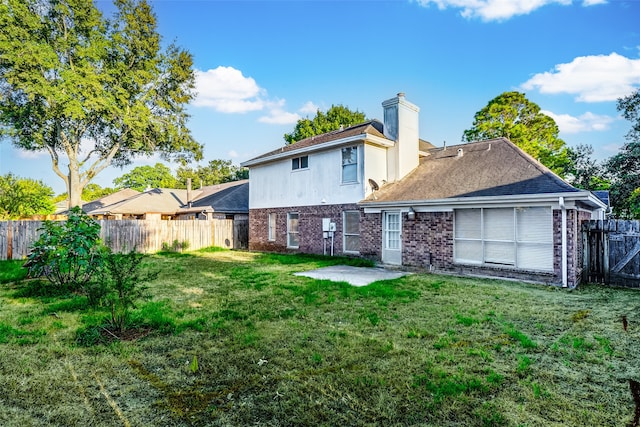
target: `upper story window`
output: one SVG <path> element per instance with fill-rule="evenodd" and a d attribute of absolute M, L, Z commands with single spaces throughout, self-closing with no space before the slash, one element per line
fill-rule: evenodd
<path fill-rule="evenodd" d="M 292 161 L 292 170 L 307 169 L 308 167 L 308 156 L 300 156 L 302 157 L 293 158 Z"/>
<path fill-rule="evenodd" d="M 357 151 L 357 147 L 347 147 L 342 149 L 342 183 L 348 183 L 357 182 L 357 166 L 358 160 Z"/>

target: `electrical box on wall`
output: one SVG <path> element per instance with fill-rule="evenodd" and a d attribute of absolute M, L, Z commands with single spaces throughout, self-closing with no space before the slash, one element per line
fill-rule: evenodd
<path fill-rule="evenodd" d="M 322 230 L 323 232 L 327 232 L 330 231 L 331 218 L 323 218 L 322 221 Z"/>
<path fill-rule="evenodd" d="M 335 232 L 336 230 L 336 224 L 333 222 L 332 221 L 329 225 L 329 231 L 331 232 Z"/>

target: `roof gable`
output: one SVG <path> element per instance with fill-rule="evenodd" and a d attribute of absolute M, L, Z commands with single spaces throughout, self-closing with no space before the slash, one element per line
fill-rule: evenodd
<path fill-rule="evenodd" d="M 470 197 L 482 197 L 576 192 L 580 191 L 564 181 L 552 172 L 505 138 L 499 138 L 490 140 L 465 144 L 443 148 L 435 148 L 428 151 L 428 156 L 422 158 L 418 167 L 403 179 L 386 185 L 369 197 L 365 202 L 386 202 L 420 200 L 433 200 Z"/>
<path fill-rule="evenodd" d="M 292 144 L 285 145 L 275 150 L 263 154 L 245 162 L 242 164 L 252 164 L 259 163 L 260 160 L 266 160 L 274 156 L 289 154 L 294 155 L 298 152 L 302 152 L 307 151 L 313 148 L 320 148 L 323 144 L 327 144 L 345 139 L 356 137 L 360 135 L 367 135 L 387 139 L 383 133 L 383 124 L 376 120 L 371 120 L 360 124 L 314 136 L 301 140 Z"/>

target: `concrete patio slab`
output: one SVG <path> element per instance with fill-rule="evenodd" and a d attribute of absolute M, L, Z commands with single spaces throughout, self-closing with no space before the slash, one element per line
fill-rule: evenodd
<path fill-rule="evenodd" d="M 380 267 L 357 267 L 337 265 L 304 272 L 294 273 L 294 275 L 308 277 L 321 280 L 325 280 L 346 282 L 354 286 L 365 286 L 375 281 L 395 279 L 410 274 L 406 272 L 393 271 Z"/>

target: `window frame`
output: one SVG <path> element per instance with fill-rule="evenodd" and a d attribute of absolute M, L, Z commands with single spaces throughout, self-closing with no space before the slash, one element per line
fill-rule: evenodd
<path fill-rule="evenodd" d="M 554 272 L 553 211 L 551 206 L 523 206 L 518 207 L 494 208 L 471 208 L 454 210 L 454 262 L 458 264 L 467 264 L 501 268 L 511 268 L 515 269 L 548 272 Z M 511 239 L 504 236 L 496 237 L 489 223 L 489 218 L 499 210 L 510 209 L 513 223 Z M 529 209 L 544 209 L 537 216 L 546 215 L 543 220 L 537 224 L 539 230 L 534 233 L 528 233 L 530 237 L 522 236 L 519 220 L 524 222 L 527 218 L 519 218 Z M 479 211 L 476 227 L 469 227 L 470 222 L 464 223 L 473 211 Z M 530 256 L 524 256 L 525 251 L 531 251 L 537 258 L 537 265 L 532 265 L 529 260 Z M 464 246 L 468 249 L 467 254 L 477 255 L 473 258 L 465 256 L 463 250 Z M 502 255 L 499 251 L 499 246 L 503 247 Z M 496 252 L 504 258 L 496 257 Z M 467 218 L 460 216 L 462 214 L 466 214 Z M 463 232 L 468 235 L 459 235 Z M 510 261 L 506 256 L 511 256 Z"/>
<path fill-rule="evenodd" d="M 268 213 L 268 237 L 267 235 L 268 241 L 275 241 L 276 239 L 277 216 L 275 212 L 270 212 L 272 213 Z"/>
<path fill-rule="evenodd" d="M 343 213 L 343 252 L 350 254 L 360 254 L 360 238 L 361 234 L 360 221 L 360 211 L 356 210 L 344 210 Z M 357 214 L 358 221 L 357 226 L 358 224 L 358 232 L 356 233 L 348 232 L 347 221 L 347 216 Z M 358 240 L 358 251 L 347 250 L 347 238 L 357 236 Z"/>
<path fill-rule="evenodd" d="M 303 155 L 305 156 L 300 156 L 292 158 L 291 169 L 293 171 L 305 170 L 309 168 L 309 162 L 308 155 Z M 303 167 L 303 163 L 307 163 L 304 165 Z"/>
<path fill-rule="evenodd" d="M 346 147 L 343 147 L 340 152 L 341 154 L 341 184 L 355 184 L 359 182 L 359 167 L 358 146 L 350 146 Z M 355 153 L 355 158 L 353 162 L 349 163 L 345 163 L 345 150 L 351 150 L 351 153 Z M 349 180 L 345 179 L 345 171 L 347 167 L 355 169 L 354 178 Z"/>
<path fill-rule="evenodd" d="M 287 248 L 298 249 L 300 245 L 299 232 L 299 221 L 300 219 L 299 212 L 288 212 L 287 215 Z M 292 236 L 296 236 L 297 245 L 292 245 Z M 295 226 L 295 230 L 292 229 L 292 222 L 294 215 L 296 221 Z"/>

